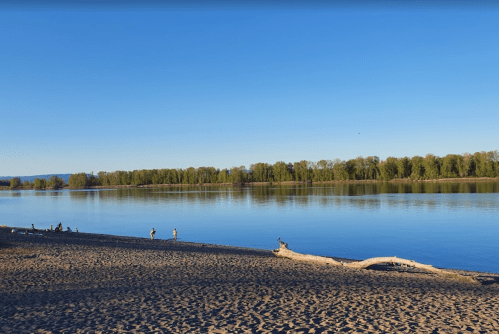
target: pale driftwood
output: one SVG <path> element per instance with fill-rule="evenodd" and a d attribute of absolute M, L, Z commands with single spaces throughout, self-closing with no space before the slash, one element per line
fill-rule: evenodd
<path fill-rule="evenodd" d="M 335 265 L 358 269 L 364 269 L 372 265 L 385 263 L 405 265 L 412 267 L 426 270 L 442 276 L 473 282 L 477 282 L 474 278 L 469 276 L 464 276 L 459 274 L 436 268 L 431 265 L 423 264 L 410 260 L 399 258 L 395 256 L 393 257 L 379 257 L 367 259 L 363 261 L 355 261 L 347 263 L 337 261 L 331 258 L 319 256 L 298 253 L 294 252 L 288 248 L 288 244 L 283 242 L 279 238 L 280 248 L 273 251 L 276 256 L 283 257 L 295 260 L 310 261 Z"/>
<path fill-rule="evenodd" d="M 297 253 L 292 251 L 287 247 L 287 243 L 283 243 L 282 241 L 278 240 L 280 243 L 280 248 L 273 251 L 276 256 L 288 258 L 296 260 L 311 261 L 333 264 L 334 265 L 342 265 L 342 263 L 335 260 L 331 258 L 324 257 L 311 255 Z"/>
<path fill-rule="evenodd" d="M 408 266 L 427 270 L 439 274 L 443 273 L 444 271 L 440 269 L 436 268 L 431 265 L 429 265 L 418 263 L 412 260 L 398 258 L 394 256 L 395 257 L 379 257 L 367 259 L 363 261 L 346 263 L 343 265 L 351 268 L 364 269 L 372 265 L 384 263 L 403 264 Z"/>

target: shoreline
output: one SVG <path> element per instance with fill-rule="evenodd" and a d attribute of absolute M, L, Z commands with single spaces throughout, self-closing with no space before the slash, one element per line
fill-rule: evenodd
<path fill-rule="evenodd" d="M 406 184 L 415 183 L 462 183 L 499 182 L 499 177 L 494 178 L 488 177 L 467 177 L 465 178 L 450 178 L 419 180 L 413 180 L 409 178 L 403 179 L 393 179 L 388 181 L 382 180 L 343 180 L 321 181 L 303 181 L 263 182 L 222 183 L 185 184 L 152 184 L 130 185 L 118 185 L 96 186 L 91 186 L 83 188 L 71 188 L 67 186 L 60 188 L 48 187 L 44 189 L 27 189 L 20 187 L 15 189 L 11 189 L 7 186 L 0 186 L 0 190 L 61 190 L 66 189 L 73 190 L 96 189 L 146 188 L 161 188 L 184 187 L 231 187 L 235 186 L 244 187 L 266 186 L 273 185 L 303 185 L 326 184 L 356 184 L 389 183 L 402 183 Z"/>
<path fill-rule="evenodd" d="M 303 181 L 263 182 L 222 183 L 185 184 L 159 184 L 137 185 L 122 185 L 94 186 L 83 189 L 93 189 L 136 188 L 160 188 L 183 187 L 215 187 L 222 186 L 224 187 L 239 186 L 253 187 L 258 186 L 281 185 L 303 185 L 326 184 L 355 184 L 388 183 L 429 183 L 434 182 L 441 183 L 476 182 L 499 182 L 499 177 L 493 178 L 488 177 L 474 178 L 468 177 L 470 178 L 450 178 L 423 180 L 401 179 L 393 179 L 388 181 L 380 180 L 344 180 L 322 181 Z"/>
<path fill-rule="evenodd" d="M 380 265 L 361 270 L 279 258 L 270 251 L 229 246 L 85 233 L 49 233 L 45 235 L 23 235 L 10 233 L 9 227 L 0 227 L 0 292 L 3 296 L 0 308 L 0 331 L 20 333 L 56 333 L 161 332 L 184 333 L 302 332 L 333 333 L 340 331 L 367 333 L 386 332 L 426 332 L 441 333 L 465 331 L 499 332 L 499 274 L 456 271 L 461 273 L 477 275 L 479 284 L 451 280 L 418 270 Z"/>
<path fill-rule="evenodd" d="M 28 237 L 45 237 L 53 241 L 58 239 L 63 240 L 72 240 L 67 238 L 83 238 L 96 239 L 117 242 L 147 242 L 151 241 L 149 237 L 142 237 L 122 235 L 75 231 L 68 232 L 66 231 L 59 233 L 45 229 L 36 229 L 36 235 L 32 231 L 30 227 L 17 227 L 2 225 L 0 227 L 0 255 L 3 246 L 4 249 L 13 246 L 8 243 L 3 245 L 1 241 L 9 240 L 4 237 L 9 234 L 12 229 L 16 230 L 15 236 L 17 241 L 19 241 L 18 236 L 25 237 L 25 230 Z M 176 241 L 172 238 L 165 239 L 159 238 L 155 238 L 152 242 L 160 243 L 165 242 L 173 242 L 187 244 L 204 247 L 207 246 L 224 249 L 234 249 L 261 252 L 266 252 L 274 256 L 279 247 L 276 244 L 276 249 L 272 250 L 257 248 L 242 246 L 206 243 L 191 241 L 187 241 L 180 239 Z M 450 268 L 444 267 L 434 267 L 439 269 L 452 271 L 458 273 L 464 273 L 468 276 L 483 275 L 497 275 L 499 279 L 499 273 L 475 270 Z M 325 256 L 317 254 L 304 254 L 296 253 L 299 255 L 306 256 L 330 258 L 336 261 L 348 263 L 365 261 L 367 259 L 356 259 L 332 256 Z M 379 269 L 386 268 L 388 264 L 374 266 Z M 307 263 L 312 261 L 303 261 Z M 433 266 L 430 262 L 427 264 Z"/>

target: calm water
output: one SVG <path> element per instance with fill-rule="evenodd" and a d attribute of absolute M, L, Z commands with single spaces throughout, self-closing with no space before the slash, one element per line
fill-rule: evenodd
<path fill-rule="evenodd" d="M 47 228 L 58 223 L 87 232 L 144 237 L 148 237 L 152 226 L 157 230 L 156 238 L 171 239 L 173 227 L 178 229 L 179 240 L 269 249 L 278 248 L 277 237 L 287 242 L 292 250 L 303 253 L 359 259 L 380 256 L 396 256 L 447 268 L 457 268 L 499 273 L 499 183 L 413 184 L 381 184 L 291 186 L 271 186 L 247 188 L 231 187 L 206 187 L 67 191 L 0 191 L 0 224 L 12 226 Z"/>

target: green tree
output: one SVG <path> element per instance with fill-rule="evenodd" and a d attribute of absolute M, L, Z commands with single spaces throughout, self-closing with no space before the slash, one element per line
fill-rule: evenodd
<path fill-rule="evenodd" d="M 151 184 L 157 185 L 161 183 L 161 179 L 159 173 L 160 172 L 156 169 L 152 169 L 154 170 L 149 171 L 149 175 L 151 182 Z"/>
<path fill-rule="evenodd" d="M 411 159 L 407 158 L 409 157 L 403 157 L 405 158 L 401 158 L 397 159 L 397 177 L 400 178 L 407 178 L 411 176 L 412 172 L 412 164 Z"/>
<path fill-rule="evenodd" d="M 476 177 L 497 177 L 497 170 L 496 166 L 498 157 L 498 151 L 497 151 L 484 152 L 486 151 L 479 152 L 474 153 L 474 158 L 476 165 Z"/>
<path fill-rule="evenodd" d="M 288 164 L 282 161 L 279 161 L 274 164 L 272 169 L 273 171 L 273 177 L 276 182 L 292 181 L 292 176 L 288 168 Z"/>
<path fill-rule="evenodd" d="M 175 174 L 174 172 L 175 180 L 175 184 L 180 184 L 187 183 L 184 171 L 183 169 L 175 169 Z"/>
<path fill-rule="evenodd" d="M 432 154 L 427 154 L 423 160 L 423 165 L 425 170 L 425 174 L 424 175 L 425 179 L 438 179 L 440 176 L 440 165 L 438 157 L 437 157 Z"/>
<path fill-rule="evenodd" d="M 309 162 L 305 160 L 303 160 L 299 162 L 295 162 L 293 165 L 294 175 L 295 175 L 294 179 L 297 181 L 303 182 L 307 181 L 312 180 L 312 176 L 313 170 L 311 167 Z"/>
<path fill-rule="evenodd" d="M 47 186 L 53 188 L 58 189 L 63 187 L 64 183 L 63 179 L 56 176 L 56 175 L 52 175 L 47 182 Z"/>
<path fill-rule="evenodd" d="M 89 186 L 90 186 L 90 181 L 88 178 L 86 173 L 79 173 L 75 174 L 71 174 L 68 181 L 68 185 L 70 188 L 79 189 L 85 188 Z"/>
<path fill-rule="evenodd" d="M 361 156 L 359 156 L 353 161 L 354 163 L 354 179 L 357 180 L 367 180 L 369 175 L 369 171 L 367 159 L 366 159 Z"/>
<path fill-rule="evenodd" d="M 134 170 L 132 173 L 132 184 L 135 185 L 139 185 L 144 184 L 143 176 L 140 170 Z"/>
<path fill-rule="evenodd" d="M 335 159 L 333 163 L 333 169 L 332 167 L 334 178 L 334 180 L 340 180 L 344 181 L 349 179 L 349 174 L 347 169 L 346 162 L 339 159 Z"/>
<path fill-rule="evenodd" d="M 247 174 L 245 168 L 245 166 L 241 166 L 239 167 L 232 167 L 230 170 L 229 176 L 228 178 L 230 183 L 238 183 L 247 182 Z"/>
<path fill-rule="evenodd" d="M 101 185 L 99 178 L 95 176 L 93 172 L 91 172 L 90 175 L 87 176 L 88 180 L 90 186 L 97 186 Z"/>
<path fill-rule="evenodd" d="M 468 153 L 464 153 L 463 156 L 458 156 L 458 166 L 459 176 L 462 177 L 467 177 L 475 175 L 476 168 L 475 165 L 474 156 Z"/>
<path fill-rule="evenodd" d="M 345 162 L 345 168 L 348 174 L 348 180 L 355 180 L 356 178 L 356 168 L 357 162 L 355 159 L 351 159 Z"/>
<path fill-rule="evenodd" d="M 195 168 L 193 167 L 188 167 L 184 172 L 184 183 L 189 184 L 194 184 L 198 183 L 197 174 L 197 172 Z"/>
<path fill-rule="evenodd" d="M 493 162 L 493 168 L 495 177 L 498 177 L 499 175 L 499 152 L 498 150 L 494 150 L 496 151 L 489 152 L 491 161 Z"/>
<path fill-rule="evenodd" d="M 423 163 L 424 159 L 419 156 L 415 156 L 411 159 L 412 171 L 410 176 L 412 180 L 420 180 L 424 179 L 425 171 L 424 165 Z"/>
<path fill-rule="evenodd" d="M 366 158 L 367 167 L 368 165 L 367 179 L 373 180 L 377 180 L 380 178 L 380 174 L 379 165 L 380 161 L 378 157 L 376 156 L 370 156 Z"/>
<path fill-rule="evenodd" d="M 219 169 L 215 169 L 214 167 L 209 167 L 208 170 L 208 178 L 209 178 L 208 182 L 213 184 L 217 183 L 218 175 L 220 171 Z"/>
<path fill-rule="evenodd" d="M 179 170 L 175 169 L 169 169 L 168 172 L 168 176 L 169 184 L 180 184 L 181 182 L 181 174 L 179 174 Z"/>
<path fill-rule="evenodd" d="M 207 183 L 211 183 L 213 176 L 216 181 L 216 172 L 215 168 L 211 167 L 199 167 L 197 170 L 197 175 L 198 183 L 201 184 Z"/>
<path fill-rule="evenodd" d="M 103 171 L 99 171 L 101 172 L 98 172 L 98 176 L 97 176 L 101 185 L 106 186 L 112 185 L 111 184 L 111 174 L 109 174 Z M 68 184 L 69 186 L 69 183 Z"/>
<path fill-rule="evenodd" d="M 166 169 L 160 169 L 162 170 L 158 170 L 159 184 L 169 184 L 172 182 L 169 182 L 168 177 L 168 170 Z"/>
<path fill-rule="evenodd" d="M 391 180 L 397 176 L 398 175 L 397 160 L 399 159 L 392 157 L 388 157 L 386 161 L 381 161 L 379 165 L 380 173 L 380 178 L 383 180 L 387 181 Z"/>
<path fill-rule="evenodd" d="M 15 177 L 10 179 L 10 189 L 15 189 L 21 187 L 22 183 L 21 184 L 21 179 L 19 177 Z"/>
<path fill-rule="evenodd" d="M 245 166 L 242 165 L 238 168 L 240 168 L 241 177 L 243 182 L 249 182 L 249 174 Z"/>
<path fill-rule="evenodd" d="M 208 177 L 208 173 L 206 168 L 204 167 L 200 167 L 196 170 L 197 182 L 197 183 L 201 185 L 202 184 L 207 183 Z"/>
<path fill-rule="evenodd" d="M 312 180 L 315 182 L 319 182 L 332 181 L 335 179 L 334 170 L 334 162 L 330 160 L 321 160 L 319 161 L 313 165 L 312 174 Z"/>
<path fill-rule="evenodd" d="M 222 169 L 218 174 L 217 179 L 217 183 L 228 183 L 228 170 L 226 169 Z"/>
<path fill-rule="evenodd" d="M 117 184 L 120 185 L 130 185 L 132 184 L 132 180 L 133 172 L 121 171 L 117 171 L 116 178 Z"/>
<path fill-rule="evenodd" d="M 457 155 L 449 154 L 443 158 L 441 169 L 441 174 L 443 178 L 453 178 L 458 177 L 460 173 L 459 168 L 459 156 Z"/>
<path fill-rule="evenodd" d="M 46 187 L 46 181 L 45 179 L 35 178 L 33 188 L 38 190 L 47 188 Z"/>

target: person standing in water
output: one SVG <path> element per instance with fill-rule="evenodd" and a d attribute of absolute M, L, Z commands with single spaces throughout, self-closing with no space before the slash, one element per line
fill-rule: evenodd
<path fill-rule="evenodd" d="M 173 231 L 173 235 L 175 242 L 177 239 L 177 231 L 175 227 Z"/>
<path fill-rule="evenodd" d="M 152 241 L 155 237 L 156 232 L 154 228 L 153 227 L 150 233 L 151 239 Z"/>

